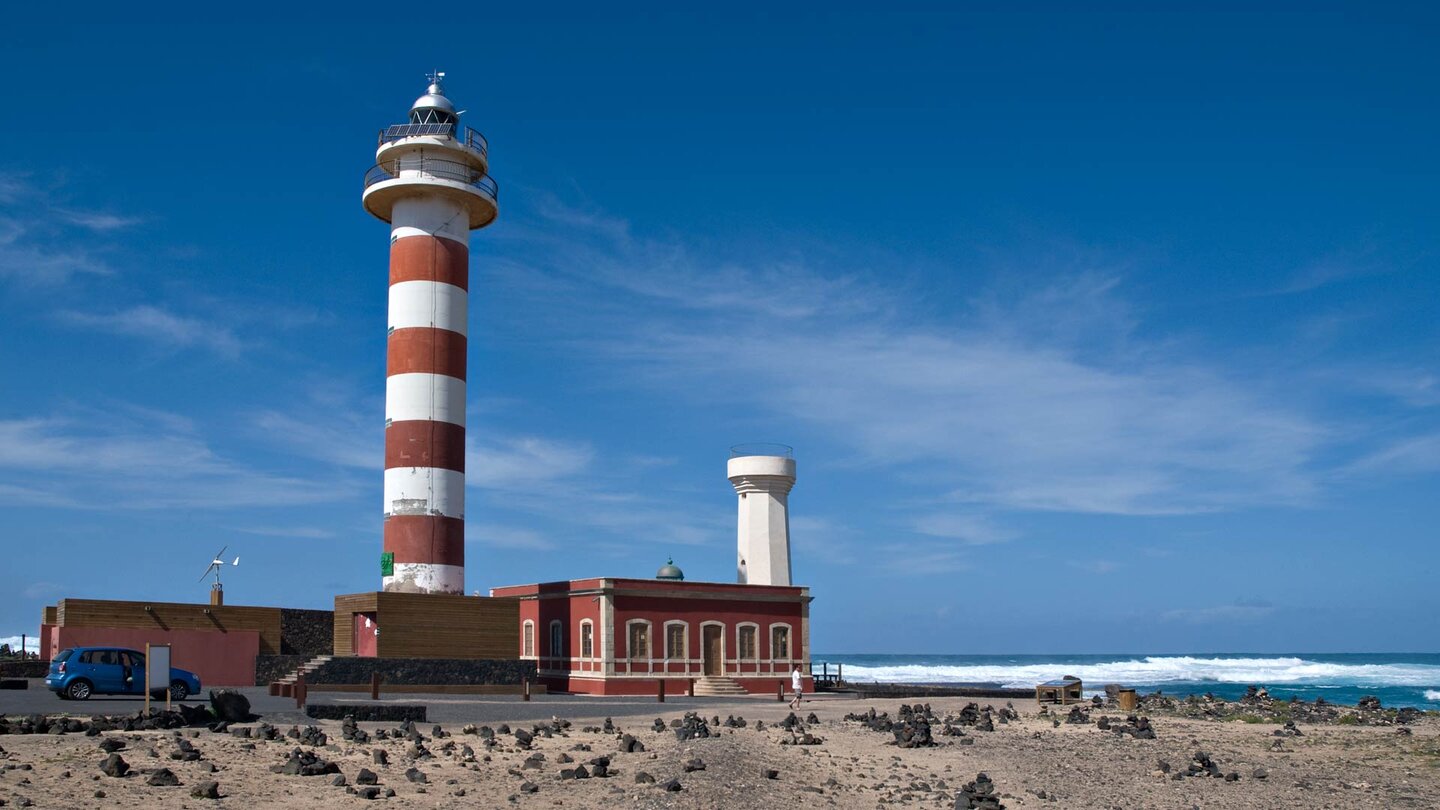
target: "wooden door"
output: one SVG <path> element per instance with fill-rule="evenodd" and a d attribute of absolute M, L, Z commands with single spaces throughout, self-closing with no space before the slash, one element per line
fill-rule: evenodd
<path fill-rule="evenodd" d="M 375 613 L 354 613 L 353 619 L 352 652 L 356 657 L 376 657 L 378 653 L 378 626 Z"/>
<path fill-rule="evenodd" d="M 702 633 L 703 639 L 703 673 L 708 676 L 718 676 L 723 674 L 723 628 L 715 625 L 708 625 L 703 627 Z"/>

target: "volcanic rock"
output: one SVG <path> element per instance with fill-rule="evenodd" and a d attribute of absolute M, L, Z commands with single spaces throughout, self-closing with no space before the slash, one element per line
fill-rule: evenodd
<path fill-rule="evenodd" d="M 130 769 L 129 764 L 117 753 L 111 753 L 100 764 L 100 770 L 108 776 L 119 778 L 125 776 Z"/>
<path fill-rule="evenodd" d="M 160 768 L 152 773 L 147 780 L 147 785 L 154 787 L 162 787 L 179 786 L 180 782 L 177 776 L 167 768 Z"/>

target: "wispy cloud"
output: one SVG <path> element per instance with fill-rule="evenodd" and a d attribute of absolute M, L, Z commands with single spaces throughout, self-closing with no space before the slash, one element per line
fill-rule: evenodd
<path fill-rule="evenodd" d="M 157 306 L 142 305 L 107 313 L 91 313 L 68 310 L 57 313 L 61 321 L 72 326 L 144 339 L 159 347 L 171 349 L 205 347 L 227 357 L 238 357 L 243 345 L 231 329 L 213 320 L 181 315 Z"/>
<path fill-rule="evenodd" d="M 1440 471 L 1440 432 L 1436 432 L 1398 439 L 1356 460 L 1344 469 L 1343 473 L 1349 476 L 1368 475 L 1381 471 L 1387 474 L 1414 474 Z"/>
<path fill-rule="evenodd" d="M 1221 622 L 1247 622 L 1264 618 L 1275 612 L 1276 606 L 1268 601 L 1259 599 L 1236 600 L 1229 604 L 1195 608 L 1181 608 L 1164 611 L 1159 617 L 1164 621 L 1197 624 L 1205 624 Z"/>
<path fill-rule="evenodd" d="M 466 540 L 493 548 L 527 550 L 552 550 L 557 546 L 552 539 L 534 529 L 469 521 L 466 525 Z"/>
<path fill-rule="evenodd" d="M 466 465 L 466 481 L 469 486 L 493 490 L 531 489 L 537 485 L 575 476 L 588 468 L 594 453 L 588 443 L 569 442 L 530 436 L 504 436 L 490 438 L 478 437 L 468 442 Z"/>
<path fill-rule="evenodd" d="M 963 552 L 945 544 L 911 544 L 907 545 L 883 545 L 878 548 L 879 568 L 890 574 L 909 577 L 938 575 L 969 570 L 973 567 L 971 559 Z"/>
<path fill-rule="evenodd" d="M 335 537 L 336 533 L 331 530 L 317 527 L 299 526 L 290 527 L 280 526 L 260 526 L 256 527 L 244 527 L 234 528 L 233 531 L 259 536 L 268 537 L 294 538 L 305 539 L 327 539 Z"/>
<path fill-rule="evenodd" d="M 13 174 L 0 175 L 0 279 L 20 287 L 46 287 L 65 282 L 78 275 L 109 275 L 114 271 L 97 253 L 97 246 L 90 241 L 72 238 L 77 230 L 95 233 L 112 233 L 138 224 L 139 219 L 65 205 L 62 191 L 40 187 L 29 176 Z"/>
<path fill-rule="evenodd" d="M 90 412 L 83 419 L 46 416 L 0 420 L 0 500 L 11 507 L 57 507 L 81 509 L 155 510 L 181 507 L 212 508 L 306 504 L 337 500 L 345 495 L 325 481 L 275 475 L 218 455 L 199 434 L 174 432 L 175 420 L 152 422 L 118 413 L 104 414 Z"/>
<path fill-rule="evenodd" d="M 998 525 L 987 516 L 941 513 L 919 516 L 913 523 L 914 529 L 923 534 L 954 539 L 970 545 L 979 545 L 1003 542 L 1014 538 L 1017 534 L 1012 530 Z"/>
<path fill-rule="evenodd" d="M 886 281 L 901 272 L 825 273 L 793 258 L 771 264 L 705 260 L 681 244 L 636 239 L 624 224 L 587 212 L 569 212 L 552 202 L 541 213 L 568 242 L 538 236 L 526 251 L 533 259 L 500 267 L 498 281 L 574 306 L 557 313 L 556 333 L 609 336 L 573 345 L 627 372 L 630 383 L 683 391 L 806 424 L 866 462 L 925 478 L 934 495 L 991 508 L 1124 514 L 1181 514 L 1251 506 L 1310 503 L 1319 492 L 1314 457 L 1329 437 L 1327 426 L 1243 372 L 1204 362 L 1202 351 L 1188 351 L 1171 338 L 1145 338 L 1133 327 L 1139 317 L 1120 295 L 1124 279 L 1102 269 L 1068 273 L 1019 295 L 979 294 L 960 310 L 947 311 Z M 972 539 L 985 534 L 969 526 Z"/>
<path fill-rule="evenodd" d="M 130 217 L 96 211 L 88 211 L 63 208 L 54 208 L 53 212 L 59 217 L 72 224 L 95 231 L 112 231 L 132 227 L 141 223 L 144 219 L 137 217 Z"/>
<path fill-rule="evenodd" d="M 1119 563 L 1110 560 L 1096 559 L 1067 560 L 1068 567 L 1098 575 L 1110 574 L 1119 568 Z"/>

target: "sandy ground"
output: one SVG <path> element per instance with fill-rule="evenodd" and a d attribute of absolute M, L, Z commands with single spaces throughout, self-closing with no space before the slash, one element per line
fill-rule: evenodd
<path fill-rule="evenodd" d="M 1276 724 L 1202 720 L 1150 715 L 1158 740 L 1136 740 L 1099 730 L 1093 725 L 1054 725 L 1029 702 L 1014 704 L 1021 718 L 987 732 L 966 729 L 973 745 L 937 735 L 938 747 L 901 750 L 891 736 L 841 718 L 871 708 L 896 716 L 900 701 L 812 701 L 800 713 L 814 712 L 820 722 L 807 728 L 824 742 L 814 746 L 780 745 L 791 736 L 774 725 L 788 713 L 783 704 L 756 699 L 707 703 L 705 717 L 742 715 L 751 728 L 717 728 L 719 737 L 678 743 L 674 733 L 652 731 L 654 718 L 677 719 L 682 710 L 665 704 L 614 721 L 643 742 L 646 752 L 617 754 L 617 735 L 581 730 L 603 722 L 582 699 L 549 702 L 573 726 L 561 736 L 535 739 L 533 751 L 519 750 L 509 734 L 488 752 L 478 736 L 463 734 L 458 723 L 446 723 L 450 738 L 431 739 L 433 722 L 418 726 L 435 758 L 410 761 L 407 741 L 393 739 L 360 745 L 343 742 L 338 721 L 317 723 L 331 740 L 316 752 L 339 767 L 352 786 L 361 767 L 371 768 L 395 795 L 377 801 L 409 807 L 677 807 L 952 807 L 958 789 L 982 771 L 990 775 L 1005 807 L 1109 808 L 1440 808 L 1440 718 L 1426 716 L 1404 737 L 1393 726 L 1300 725 L 1304 736 L 1281 739 L 1282 750 L 1274 750 Z M 0 736 L 0 797 L 8 806 L 63 807 L 324 807 L 365 805 L 369 802 L 331 783 L 333 776 L 288 776 L 271 773 L 297 745 L 295 740 L 258 741 L 189 728 L 180 732 L 203 753 L 200 762 L 171 761 L 176 732 Z M 1197 749 L 1205 750 L 1224 772 L 1242 775 L 1236 783 L 1214 778 L 1175 779 L 1156 771 L 1160 759 L 1183 771 Z M 122 740 L 133 774 L 122 779 L 101 775 L 99 743 L 107 737 Z M 612 777 L 564 781 L 558 772 L 602 755 L 612 757 Z M 148 770 L 170 767 L 183 784 L 177 787 L 149 787 Z M 684 788 L 676 793 L 635 781 L 641 771 L 661 782 L 676 777 Z M 191 798 L 191 786 L 217 780 L 222 799 Z M 935 714 L 957 713 L 967 699 L 931 700 Z M 540 769 L 523 769 L 524 760 L 536 751 L 545 756 Z M 412 766 L 426 774 L 427 784 L 414 784 L 403 775 Z M 389 754 L 389 766 L 374 765 L 372 750 L 379 748 Z M 478 761 L 463 763 L 459 751 L 471 745 Z M 361 723 L 363 730 L 394 729 L 394 723 Z M 699 758 L 705 769 L 686 772 L 684 762 Z M 538 788 L 532 794 L 519 792 L 526 781 Z M 778 770 L 778 778 L 766 779 L 761 769 Z M 753 730 L 756 719 L 766 721 L 765 731 Z"/>

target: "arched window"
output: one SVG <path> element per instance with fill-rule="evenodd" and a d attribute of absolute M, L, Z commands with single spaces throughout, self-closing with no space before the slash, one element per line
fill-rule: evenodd
<path fill-rule="evenodd" d="M 738 658 L 743 661 L 753 661 L 758 659 L 758 626 L 753 624 L 742 624 L 737 627 L 738 639 Z"/>
<path fill-rule="evenodd" d="M 565 658 L 563 646 L 563 625 L 561 621 L 557 620 L 552 620 L 549 629 L 549 653 L 551 657 L 558 658 Z"/>
<path fill-rule="evenodd" d="M 783 624 L 773 624 L 770 629 L 771 635 L 771 660 L 787 660 L 792 658 L 790 631 L 789 625 Z"/>
<path fill-rule="evenodd" d="M 580 657 L 588 659 L 594 657 L 593 644 L 593 623 L 589 620 L 583 620 L 580 625 L 581 648 L 580 653 Z"/>
<path fill-rule="evenodd" d="M 665 658 L 674 660 L 687 659 L 688 624 L 682 621 L 672 621 L 665 624 Z"/>
<path fill-rule="evenodd" d="M 650 622 L 646 620 L 635 619 L 627 622 L 627 657 L 631 660 L 646 660 L 651 658 L 651 647 Z"/>
<path fill-rule="evenodd" d="M 535 623 L 530 620 L 525 620 L 522 626 L 522 657 L 535 657 Z"/>

